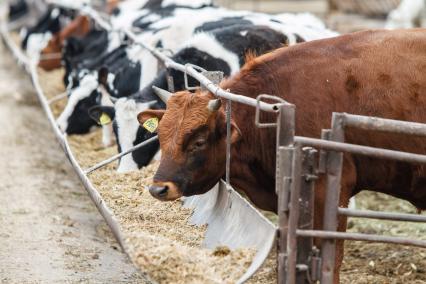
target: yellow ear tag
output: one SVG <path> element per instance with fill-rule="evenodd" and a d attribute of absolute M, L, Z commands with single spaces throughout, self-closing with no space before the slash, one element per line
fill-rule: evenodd
<path fill-rule="evenodd" d="M 143 123 L 143 127 L 151 133 L 154 133 L 156 130 L 158 126 L 158 119 L 157 117 L 153 117 L 153 118 L 148 119 Z"/>
<path fill-rule="evenodd" d="M 111 118 L 108 116 L 109 115 L 103 112 L 100 117 L 99 119 L 100 125 L 105 125 L 111 123 Z"/>

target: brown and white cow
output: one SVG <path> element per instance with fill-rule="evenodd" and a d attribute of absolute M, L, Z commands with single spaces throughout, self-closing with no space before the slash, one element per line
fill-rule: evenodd
<path fill-rule="evenodd" d="M 61 56 L 54 56 L 60 54 L 61 54 L 64 43 L 66 39 L 72 36 L 76 36 L 81 37 L 85 35 L 89 32 L 91 26 L 90 23 L 90 19 L 86 16 L 79 16 L 75 19 L 68 25 L 50 39 L 47 45 L 41 52 L 42 57 L 44 56 L 46 57 L 39 62 L 39 67 L 40 67 L 47 71 L 53 70 L 61 67 Z M 53 56 L 52 58 L 48 58 L 49 55 Z"/>
<path fill-rule="evenodd" d="M 263 93 L 279 96 L 296 105 L 296 135 L 319 138 L 322 129 L 329 128 L 332 112 L 342 112 L 426 123 L 426 29 L 391 31 L 367 31 L 286 47 L 251 60 L 243 68 L 240 73 L 221 84 L 222 88 L 253 98 Z M 150 110 L 138 114 L 138 118 L 141 124 L 156 116 L 159 120 L 158 132 L 162 154 L 161 162 L 150 191 L 153 196 L 161 200 L 172 200 L 179 197 L 205 193 L 225 174 L 225 146 L 226 130 L 224 108 L 225 103 L 208 92 L 197 91 L 196 93 L 182 92 L 175 94 L 168 99 L 166 111 Z M 244 192 L 259 208 L 277 211 L 277 198 L 275 191 L 275 131 L 271 129 L 259 129 L 254 126 L 254 108 L 233 102 L 231 184 Z M 409 201 L 418 208 L 426 210 L 426 168 L 422 166 L 346 154 L 344 160 L 341 201 L 342 206 L 346 206 L 350 197 L 365 189 L 386 193 Z M 412 138 L 396 135 L 347 129 L 345 140 L 351 143 L 426 154 L 426 143 L 418 137 Z M 325 178 L 321 176 L 316 186 L 315 209 L 315 228 L 322 228 Z M 344 254 L 341 241 L 337 257 L 338 269 Z M 338 230 L 346 230 L 346 219 L 341 218 Z M 274 121 L 274 114 L 265 114 L 265 120 Z M 334 281 L 338 282 L 338 272 Z"/>

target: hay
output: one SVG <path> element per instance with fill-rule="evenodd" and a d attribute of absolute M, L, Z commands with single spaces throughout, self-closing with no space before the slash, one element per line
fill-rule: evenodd
<path fill-rule="evenodd" d="M 115 169 L 118 163 L 113 163 L 90 174 L 89 178 L 118 220 L 125 238 L 125 248 L 133 262 L 145 272 L 154 280 L 160 283 L 234 283 L 247 270 L 256 252 L 250 248 L 231 251 L 224 247 L 214 250 L 202 248 L 206 227 L 190 225 L 188 221 L 193 211 L 182 207 L 180 201 L 170 202 L 161 202 L 153 198 L 144 188 L 149 184 L 158 165 L 151 165 L 139 171 L 123 174 L 117 173 Z M 79 136 L 75 135 L 68 137 L 69 144 L 75 156 L 82 168 L 87 168 L 117 153 L 116 147 L 102 148 L 101 143 L 101 131 L 99 129 L 89 134 Z M 46 93 L 46 97 L 50 98 L 62 91 L 61 81 L 63 75 L 63 71 L 47 72 L 39 71 L 40 81 L 43 89 Z M 66 102 L 66 99 L 55 104 L 54 112 L 57 117 Z"/>
<path fill-rule="evenodd" d="M 363 284 L 372 283 L 426 283 L 426 249 L 389 244 L 372 243 L 349 241 L 345 241 L 345 257 L 341 272 L 341 283 L 359 283 Z M 354 218 L 349 221 L 349 231 L 353 232 L 416 238 L 426 240 L 426 224 L 407 222 L 401 222 Z M 416 208 L 407 202 L 387 195 L 378 193 L 365 191 L 357 195 L 357 209 L 379 210 L 383 211 L 409 213 L 417 213 Z"/>

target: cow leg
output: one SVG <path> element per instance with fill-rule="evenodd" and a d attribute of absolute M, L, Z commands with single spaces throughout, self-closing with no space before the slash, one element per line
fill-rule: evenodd
<path fill-rule="evenodd" d="M 412 165 L 413 173 L 411 184 L 411 195 L 412 197 L 410 201 L 414 206 L 416 206 L 419 211 L 424 210 L 426 210 L 426 166 L 424 165 Z"/>
<path fill-rule="evenodd" d="M 347 207 L 356 183 L 356 170 L 355 165 L 351 157 L 347 156 L 344 156 L 344 164 L 341 181 L 340 202 L 340 207 Z M 314 216 L 314 230 L 323 230 L 323 223 L 325 204 L 326 182 L 326 176 L 322 175 L 318 180 L 316 184 L 315 193 Z M 336 240 L 336 256 L 334 276 L 334 283 L 339 284 L 339 273 L 344 255 L 344 240 Z M 342 232 L 346 232 L 347 221 L 347 217 L 343 216 L 339 216 L 338 221 L 337 231 Z M 315 239 L 314 244 L 321 249 L 321 239 Z"/>

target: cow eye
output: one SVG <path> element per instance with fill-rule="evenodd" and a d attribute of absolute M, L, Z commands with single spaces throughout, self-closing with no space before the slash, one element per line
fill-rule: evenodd
<path fill-rule="evenodd" d="M 194 145 L 196 146 L 194 147 L 201 147 L 205 145 L 206 141 L 204 139 L 202 140 L 197 140 Z"/>
<path fill-rule="evenodd" d="M 206 140 L 204 139 L 199 139 L 195 141 L 193 145 L 192 150 L 195 151 L 202 149 L 206 144 Z"/>

